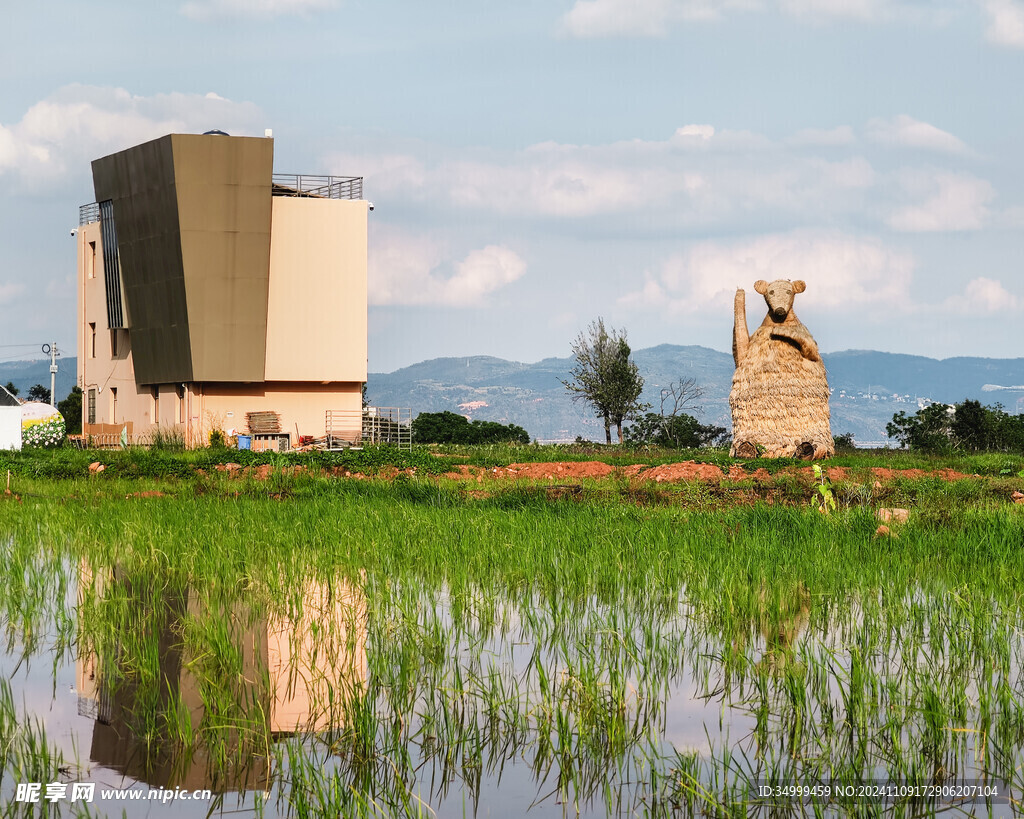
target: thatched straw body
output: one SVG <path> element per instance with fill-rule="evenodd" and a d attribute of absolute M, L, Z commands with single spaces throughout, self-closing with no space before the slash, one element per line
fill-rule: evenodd
<path fill-rule="evenodd" d="M 770 313 L 744 346 L 741 342 L 730 397 L 733 426 L 733 443 L 731 452 L 734 456 L 749 457 L 759 454 L 771 457 L 825 458 L 834 454 L 834 443 L 830 429 L 829 391 L 825 369 L 813 339 L 790 307 L 784 320 L 780 321 Z M 741 335 L 746 335 L 745 320 Z"/>

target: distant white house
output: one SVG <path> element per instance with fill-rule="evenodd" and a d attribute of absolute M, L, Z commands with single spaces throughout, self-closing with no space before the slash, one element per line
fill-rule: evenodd
<path fill-rule="evenodd" d="M 0 385 L 0 449 L 21 449 L 22 441 L 22 411 L 20 403 L 7 389 Z"/>

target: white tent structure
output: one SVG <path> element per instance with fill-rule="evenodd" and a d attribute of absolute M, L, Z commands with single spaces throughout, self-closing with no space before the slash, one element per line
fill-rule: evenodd
<path fill-rule="evenodd" d="M 2 386 L 0 386 L 0 449 L 21 449 L 22 441 L 22 407 L 16 398 Z"/>

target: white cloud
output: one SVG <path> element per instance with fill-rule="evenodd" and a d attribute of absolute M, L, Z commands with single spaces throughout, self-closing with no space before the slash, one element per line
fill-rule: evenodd
<path fill-rule="evenodd" d="M 526 264 L 515 252 L 506 247 L 497 245 L 489 245 L 481 249 L 470 252 L 465 259 L 455 266 L 455 275 L 444 282 L 442 302 L 458 306 L 468 306 L 481 303 L 484 296 L 509 284 L 522 277 L 526 270 Z"/>
<path fill-rule="evenodd" d="M 362 176 L 366 187 L 378 192 L 409 192 L 424 188 L 429 184 L 428 171 L 423 161 L 412 155 L 388 152 L 384 153 L 359 155 L 350 153 L 334 153 L 327 160 L 329 172 L 339 175 L 349 175 Z"/>
<path fill-rule="evenodd" d="M 663 140 L 631 139 L 608 144 L 582 145 L 545 142 L 515 152 L 466 148 L 450 154 L 431 145 L 382 146 L 379 152 L 333 154 L 321 162 L 332 172 L 365 176 L 367 192 L 386 209 L 389 197 L 404 208 L 428 209 L 433 218 L 446 209 L 473 220 L 489 213 L 529 221 L 573 220 L 599 222 L 601 227 L 655 233 L 780 230 L 849 224 L 912 232 L 960 231 L 1019 221 L 1020 216 L 995 209 L 996 188 L 990 181 L 959 169 L 972 152 L 960 139 L 928 123 L 904 115 L 871 120 L 859 131 L 850 126 L 803 130 L 775 140 L 752 132 L 718 130 L 711 124 L 685 124 Z M 900 165 L 893 165 L 890 146 L 901 146 Z"/>
<path fill-rule="evenodd" d="M 4 284 L 0 284 L 0 305 L 5 305 L 11 302 L 25 290 L 24 284 L 16 283 L 8 283 Z"/>
<path fill-rule="evenodd" d="M 978 230 L 989 221 L 990 214 L 988 204 L 995 197 L 995 191 L 988 181 L 966 174 L 943 171 L 908 170 L 900 172 L 897 179 L 905 197 L 918 201 L 895 208 L 887 219 L 889 226 L 900 231 L 921 232 Z"/>
<path fill-rule="evenodd" d="M 429 304 L 457 307 L 477 306 L 486 302 L 486 296 L 523 277 L 527 266 L 520 256 L 506 246 L 490 245 L 469 252 L 464 259 L 454 264 L 454 272 L 447 277 L 440 272 L 448 258 L 447 250 L 440 242 L 426 235 L 410 233 L 393 229 L 375 230 L 370 247 L 368 288 L 370 305 L 396 305 Z"/>
<path fill-rule="evenodd" d="M 214 127 L 234 133 L 254 130 L 260 118 L 258 108 L 250 103 L 236 103 L 213 94 L 204 95 L 177 93 L 160 94 L 148 97 L 135 96 L 120 88 L 69 85 L 29 108 L 18 123 L 8 126 L 0 125 L 0 175 L 8 173 L 37 184 L 41 181 L 52 181 L 68 173 L 87 175 L 91 159 L 170 133 L 179 132 L 199 133 Z"/>
<path fill-rule="evenodd" d="M 999 281 L 985 277 L 978 277 L 971 280 L 966 286 L 962 294 L 948 298 L 942 305 L 946 310 L 962 315 L 967 314 L 991 314 L 1016 310 L 1020 304 L 1020 300 L 1006 289 Z"/>
<path fill-rule="evenodd" d="M 647 273 L 642 288 L 620 298 L 618 303 L 628 307 L 666 310 L 671 313 L 694 314 L 712 309 L 729 311 L 737 287 L 747 290 L 748 307 L 761 298 L 751 288 L 756 279 L 804 279 L 808 290 L 798 297 L 797 310 L 802 305 L 830 308 L 857 308 L 883 305 L 896 312 L 909 306 L 909 287 L 915 262 L 911 254 L 889 248 L 877 240 L 835 232 L 796 231 L 792 233 L 767 235 L 731 243 L 711 241 L 698 243 L 667 259 L 656 273 Z"/>
<path fill-rule="evenodd" d="M 331 155 L 323 163 L 334 172 L 363 175 L 376 200 L 394 194 L 406 207 L 414 201 L 435 210 L 442 205 L 473 213 L 491 212 L 528 219 L 579 219 L 629 216 L 642 220 L 648 229 L 694 229 L 761 220 L 799 224 L 808 217 L 813 221 L 864 211 L 864 195 L 880 181 L 871 163 L 864 156 L 817 155 L 815 147 L 798 147 L 748 132 L 720 131 L 705 123 L 681 126 L 666 141 L 632 140 L 603 145 L 539 144 L 520 151 L 499 153 L 466 150 L 449 157 L 424 149 L 419 155 L 384 149 L 379 153 Z"/>
<path fill-rule="evenodd" d="M 368 266 L 368 300 L 371 305 L 381 305 L 414 303 L 425 295 L 431 283 L 431 271 L 440 265 L 445 255 L 445 249 L 438 241 L 426 235 L 410 233 L 376 224 L 370 236 Z"/>
<path fill-rule="evenodd" d="M 715 21 L 738 13 L 773 11 L 805 22 L 856 21 L 868 23 L 900 19 L 919 23 L 948 24 L 956 4 L 937 0 L 924 4 L 908 0 L 577 0 L 572 8 L 561 18 L 562 31 L 573 37 L 588 38 L 623 36 L 640 37 L 664 37 L 676 25 L 697 22 Z M 982 0 L 992 5 L 1012 5 L 1017 0 Z"/>
<path fill-rule="evenodd" d="M 787 15 L 814 20 L 822 20 L 832 18 L 868 21 L 878 20 L 887 14 L 894 4 L 888 0 L 779 0 L 778 5 L 780 10 Z"/>
<path fill-rule="evenodd" d="M 803 129 L 797 132 L 787 140 L 789 144 L 800 147 L 843 147 L 852 145 L 857 141 L 852 127 L 844 125 L 831 129 Z"/>
<path fill-rule="evenodd" d="M 970 148 L 955 136 L 928 123 L 916 120 L 904 113 L 889 120 L 876 118 L 869 121 L 865 130 L 865 137 L 874 143 L 957 154 L 970 154 Z"/>
<path fill-rule="evenodd" d="M 980 5 L 987 19 L 986 35 L 989 41 L 1001 45 L 1020 48 L 1024 47 L 1024 4 L 1019 0 L 981 0 Z"/>
<path fill-rule="evenodd" d="M 709 140 L 713 138 L 715 134 L 715 130 L 714 126 L 706 124 L 692 124 L 678 128 L 675 133 L 674 136 L 678 142 L 682 142 L 690 138 L 696 138 L 702 140 Z"/>
<path fill-rule="evenodd" d="M 180 7 L 185 16 L 199 20 L 227 18 L 268 18 L 291 15 L 303 16 L 335 7 L 337 0 L 191 0 Z"/>
<path fill-rule="evenodd" d="M 666 35 L 671 24 L 688 21 L 703 21 L 717 19 L 726 11 L 738 8 L 758 8 L 761 4 L 756 0 L 578 0 L 562 20 L 563 29 L 572 36 L 581 37 L 629 36 L 658 37 Z"/>

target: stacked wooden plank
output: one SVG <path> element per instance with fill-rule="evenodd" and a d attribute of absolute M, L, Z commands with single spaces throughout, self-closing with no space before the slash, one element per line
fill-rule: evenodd
<path fill-rule="evenodd" d="M 247 425 L 250 433 L 254 435 L 261 434 L 281 433 L 280 419 L 279 414 L 273 411 L 246 412 Z"/>

